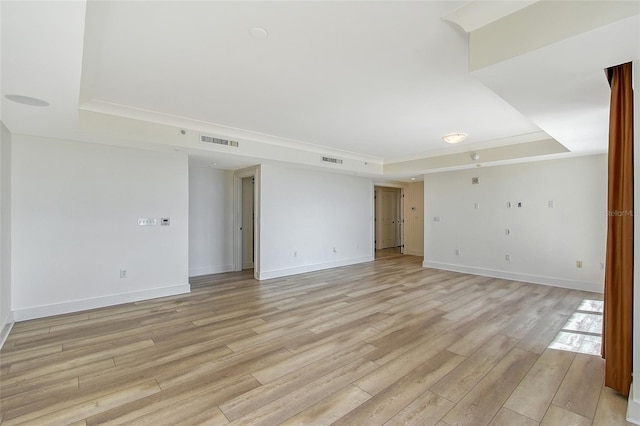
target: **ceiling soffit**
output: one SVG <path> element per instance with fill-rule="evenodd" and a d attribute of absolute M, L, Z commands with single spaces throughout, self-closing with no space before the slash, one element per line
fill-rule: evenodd
<path fill-rule="evenodd" d="M 362 166 L 373 165 L 374 173 L 410 174 L 440 168 L 442 164 L 460 159 L 460 166 L 467 166 L 468 153 L 485 150 L 483 158 L 491 158 L 491 153 L 496 153 L 496 159 L 516 155 L 536 157 L 570 151 L 588 154 L 606 152 L 606 146 L 602 144 L 603 97 L 606 93 L 606 82 L 595 81 L 601 65 L 582 60 L 585 56 L 598 57 L 592 50 L 574 47 L 589 45 L 595 31 L 614 39 L 621 33 L 633 35 L 634 21 L 624 26 L 625 16 L 637 14 L 638 3 L 634 2 L 528 2 L 512 11 L 495 12 L 484 18 L 489 24 L 456 21 L 455 12 L 444 17 L 472 30 L 470 36 L 470 65 L 476 78 L 532 120 L 535 125 L 524 135 L 535 135 L 538 142 L 514 143 L 521 146 L 511 149 L 501 149 L 509 138 L 496 137 L 457 147 L 444 147 L 438 139 L 439 148 L 423 149 L 415 147 L 410 155 L 371 155 L 357 149 L 358 145 L 340 144 L 334 146 L 307 142 L 244 128 L 216 124 L 206 121 L 101 100 L 94 97 L 94 89 L 99 86 L 104 37 L 111 15 L 110 2 L 89 2 L 87 8 L 82 80 L 80 96 L 81 110 L 96 113 L 84 128 L 87 132 L 104 127 L 96 124 L 108 116 L 132 119 L 176 129 L 186 128 L 192 134 L 203 133 L 242 140 L 245 147 L 252 146 L 252 152 L 236 154 L 268 159 L 278 157 L 304 163 L 322 153 L 348 159 L 355 172 L 371 172 L 371 167 L 361 171 Z M 542 20 L 554 13 L 560 23 L 566 21 L 562 17 L 573 11 L 580 18 L 568 20 L 577 24 L 551 26 L 555 31 L 538 32 Z M 577 93 L 592 93 L 589 99 L 572 98 L 574 84 L 582 84 Z M 626 57 L 638 45 L 637 40 L 616 57 Z M 180 145 L 184 142 L 172 137 L 162 143 L 169 145 Z M 603 51 L 605 61 L 615 60 L 616 56 Z M 386 142 L 392 145 L 402 143 L 390 138 Z M 610 9 L 603 9 L 603 3 L 615 5 Z M 457 10 L 458 16 L 464 16 L 464 7 Z M 565 98 L 557 99 L 557 93 L 568 94 Z M 512 37 L 514 28 L 520 28 L 519 33 Z M 80 114 L 81 121 L 92 115 Z M 469 3 L 477 8 L 480 2 Z M 528 42 L 516 42 L 521 38 Z M 203 149 L 197 145 L 191 149 Z M 510 44 L 504 40 L 517 41 Z M 306 160 L 307 153 L 313 154 Z M 520 87 L 531 88 L 523 91 Z"/>

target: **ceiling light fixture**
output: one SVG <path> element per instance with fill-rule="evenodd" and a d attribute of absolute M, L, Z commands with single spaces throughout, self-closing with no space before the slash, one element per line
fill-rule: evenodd
<path fill-rule="evenodd" d="M 443 136 L 442 139 L 444 141 L 451 144 L 455 144 L 459 143 L 463 141 L 469 136 L 465 133 L 450 133 Z"/>
<path fill-rule="evenodd" d="M 249 33 L 251 37 L 255 39 L 262 40 L 267 39 L 269 35 L 267 31 L 264 28 L 260 27 L 253 27 L 249 29 Z"/>
<path fill-rule="evenodd" d="M 472 160 L 477 161 L 480 159 L 480 155 L 479 154 L 474 152 L 470 156 Z"/>
<path fill-rule="evenodd" d="M 13 94 L 5 95 L 5 98 L 16 103 L 32 106 L 45 107 L 50 105 L 49 102 L 37 98 L 21 95 Z"/>

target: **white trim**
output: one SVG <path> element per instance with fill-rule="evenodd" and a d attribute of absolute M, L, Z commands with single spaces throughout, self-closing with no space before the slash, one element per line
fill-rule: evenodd
<path fill-rule="evenodd" d="M 220 273 L 224 273 L 234 271 L 234 267 L 233 264 L 228 264 L 224 265 L 211 265 L 195 267 L 189 269 L 189 277 L 195 277 L 200 276 Z"/>
<path fill-rule="evenodd" d="M 13 326 L 15 324 L 13 312 L 10 312 L 6 320 L 7 320 L 4 326 L 0 332 L 0 348 L 1 350 L 3 346 L 6 341 L 7 337 L 8 337 Z"/>
<path fill-rule="evenodd" d="M 374 256 L 368 256 L 366 257 L 348 259 L 331 262 L 302 266 L 293 268 L 289 268 L 271 271 L 261 272 L 257 279 L 262 280 L 276 278 L 305 273 L 345 266 L 374 261 Z"/>
<path fill-rule="evenodd" d="M 190 293 L 190 285 L 187 283 L 171 286 L 127 293 L 118 294 L 88 299 L 79 300 L 19 309 L 13 311 L 15 321 L 21 321 L 80 311 L 145 300 L 182 294 Z"/>
<path fill-rule="evenodd" d="M 626 417 L 626 420 L 631 423 L 636 425 L 640 425 L 640 401 L 633 399 L 633 382 L 630 389 L 630 394 L 628 400 L 628 405 Z"/>
<path fill-rule="evenodd" d="M 514 272 L 495 270 L 436 262 L 428 261 L 423 261 L 423 267 L 477 275 L 511 280 L 546 285 L 571 289 L 601 293 L 603 292 L 603 283 L 596 283 L 572 280 L 554 277 L 525 274 Z"/>

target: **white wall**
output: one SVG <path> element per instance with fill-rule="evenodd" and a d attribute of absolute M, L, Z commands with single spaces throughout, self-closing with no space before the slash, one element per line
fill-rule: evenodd
<path fill-rule="evenodd" d="M 186 155 L 179 153 L 163 153 L 101 145 L 13 135 L 13 200 L 12 211 L 13 267 L 12 300 L 15 317 L 19 320 L 168 295 L 188 292 L 188 164 Z M 137 219 L 170 217 L 171 226 L 137 226 Z M 120 269 L 127 270 L 128 278 L 120 278 Z"/>
<path fill-rule="evenodd" d="M 260 279 L 272 278 L 373 260 L 373 182 L 366 178 L 270 165 L 262 165 L 259 184 L 261 197 L 260 251 Z"/>
<path fill-rule="evenodd" d="M 13 318 L 11 307 L 11 154 L 12 144 L 11 135 L 9 131 L 1 121 L 0 123 L 0 347 L 8 334 Z"/>
<path fill-rule="evenodd" d="M 591 156 L 482 168 L 425 175 L 425 266 L 593 291 L 603 292 L 604 271 L 600 267 L 605 258 L 606 232 L 606 198 L 607 170 L 606 155 Z M 583 261 L 583 269 L 575 267 L 578 260 Z M 472 177 L 479 177 L 479 184 L 472 184 Z M 505 254 L 511 255 L 511 261 L 505 261 Z M 554 207 L 548 208 L 548 201 L 553 201 Z M 518 202 L 523 202 L 521 209 L 516 206 Z M 507 209 L 507 202 L 511 202 L 513 206 Z M 512 235 L 505 235 L 508 227 Z M 456 249 L 460 249 L 460 256 L 455 254 Z M 440 222 L 433 220 L 439 216 Z"/>
<path fill-rule="evenodd" d="M 233 271 L 233 172 L 203 167 L 189 169 L 189 276 L 196 276 Z"/>
<path fill-rule="evenodd" d="M 424 256 L 424 182 L 410 182 L 405 193 L 405 254 L 419 256 Z"/>

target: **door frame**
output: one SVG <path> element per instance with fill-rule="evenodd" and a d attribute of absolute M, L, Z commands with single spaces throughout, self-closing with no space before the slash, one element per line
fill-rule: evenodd
<path fill-rule="evenodd" d="M 401 253 L 405 255 L 405 213 L 406 209 L 405 206 L 406 200 L 405 193 L 408 188 L 408 183 L 394 182 L 374 181 L 372 184 L 373 201 L 372 206 L 373 210 L 372 215 L 374 219 L 372 222 L 372 242 L 373 240 L 374 254 L 377 247 L 376 240 L 375 238 L 377 222 L 376 209 L 377 204 L 376 195 L 376 188 L 400 188 L 400 217 L 401 221 L 400 226 L 400 241 Z"/>
<path fill-rule="evenodd" d="M 260 268 L 260 201 L 261 197 L 260 190 L 260 165 L 234 171 L 233 180 L 233 208 L 234 212 L 233 219 L 233 271 L 242 271 L 243 265 L 242 244 L 242 178 L 254 177 L 254 262 L 254 278 L 259 280 Z"/>

